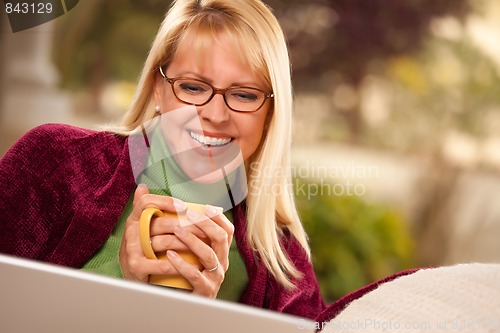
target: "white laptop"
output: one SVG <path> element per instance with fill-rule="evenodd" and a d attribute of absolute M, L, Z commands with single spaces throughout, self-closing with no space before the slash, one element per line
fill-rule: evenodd
<path fill-rule="evenodd" d="M 101 276 L 77 270 L 6 256 L 0 254 L 0 332 L 5 333 L 31 332 L 70 333 L 93 332 L 138 332 L 145 333 L 174 332 L 185 333 L 196 332 L 213 333 L 237 332 L 241 333 L 288 332 L 314 332 L 314 323 L 304 319 L 239 304 L 205 298 L 187 293 L 164 288 Z"/>

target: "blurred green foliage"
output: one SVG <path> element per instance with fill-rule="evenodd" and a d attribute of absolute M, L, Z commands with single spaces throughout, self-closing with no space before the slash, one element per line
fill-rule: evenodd
<path fill-rule="evenodd" d="M 348 85 L 357 95 L 361 91 L 363 80 L 373 67 L 382 66 L 394 57 L 411 57 L 423 47 L 430 36 L 429 25 L 435 19 L 443 16 L 454 17 L 460 22 L 471 12 L 469 0 L 311 0 L 265 0 L 264 2 L 272 7 L 286 34 L 293 66 L 293 80 L 297 93 L 306 92 L 333 95 L 338 87 Z M 108 83 L 119 81 L 136 82 L 154 36 L 172 0 L 87 0 L 80 3 L 77 9 L 72 11 L 59 20 L 54 47 L 54 60 L 61 74 L 61 84 L 64 88 L 78 90 L 85 89 L 89 91 L 95 103 L 86 107 L 100 113 L 103 93 Z M 330 108 L 328 121 L 339 125 L 333 128 L 325 128 L 329 138 L 365 144 L 371 139 L 360 107 L 362 100 L 358 98 L 348 107 Z"/>
<path fill-rule="evenodd" d="M 413 267 L 414 263 L 414 243 L 407 223 L 396 210 L 377 204 L 371 204 L 356 196 L 336 196 L 320 195 L 307 197 L 307 193 L 296 197 L 298 207 L 305 229 L 309 236 L 315 270 L 323 296 L 327 302 L 331 302 L 358 288 L 402 270 Z M 294 183 L 299 186 L 304 183 L 319 186 L 308 180 L 297 179 Z M 318 193 L 329 193 L 325 190 Z"/>
<path fill-rule="evenodd" d="M 78 10 L 73 11 L 58 21 L 58 27 L 54 45 L 54 61 L 60 70 L 62 86 L 76 90 L 80 88 L 101 86 L 110 81 L 126 80 L 132 82 L 136 82 L 152 42 L 169 5 L 171 1 L 155 0 L 136 1 L 128 0 L 87 0 L 79 3 Z"/>

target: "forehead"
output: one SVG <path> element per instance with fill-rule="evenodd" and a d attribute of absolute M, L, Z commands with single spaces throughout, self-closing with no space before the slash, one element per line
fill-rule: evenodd
<path fill-rule="evenodd" d="M 269 76 L 263 59 L 261 50 L 256 42 L 252 42 L 250 37 L 241 32 L 233 31 L 229 29 L 216 29 L 205 27 L 200 27 L 199 25 L 186 29 L 179 39 L 174 57 L 188 55 L 194 56 L 197 62 L 202 65 L 205 59 L 205 55 L 209 54 L 214 45 L 221 45 L 233 56 L 251 72 L 256 75 L 262 77 L 263 81 L 269 82 Z"/>

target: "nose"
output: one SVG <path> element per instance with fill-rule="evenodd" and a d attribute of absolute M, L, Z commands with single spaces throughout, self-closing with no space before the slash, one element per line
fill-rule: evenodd
<path fill-rule="evenodd" d="M 199 107 L 202 109 L 199 113 L 200 117 L 214 124 L 220 124 L 225 122 L 229 120 L 230 115 L 230 111 L 228 107 L 225 102 L 223 94 L 217 93 L 212 98 L 206 105 Z"/>

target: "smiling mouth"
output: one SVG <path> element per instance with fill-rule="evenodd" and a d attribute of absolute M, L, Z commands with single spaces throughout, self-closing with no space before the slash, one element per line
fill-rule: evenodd
<path fill-rule="evenodd" d="M 216 138 L 207 136 L 189 131 L 189 134 L 192 139 L 201 144 L 205 146 L 212 147 L 220 147 L 225 146 L 230 143 L 233 139 L 234 138 Z"/>

